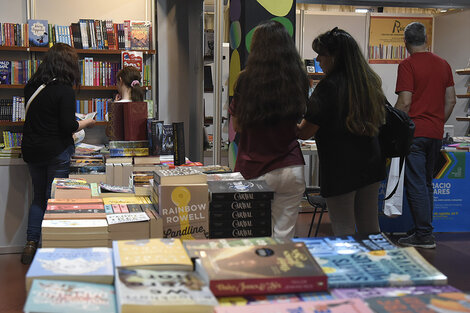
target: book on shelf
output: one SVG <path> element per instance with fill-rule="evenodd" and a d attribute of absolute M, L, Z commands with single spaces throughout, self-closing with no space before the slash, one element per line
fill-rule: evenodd
<path fill-rule="evenodd" d="M 203 184 L 207 183 L 206 175 L 202 174 L 201 172 L 190 167 L 180 167 L 172 169 L 163 169 L 155 171 L 153 175 L 154 183 L 157 185 L 173 185 L 180 184 L 184 185 L 195 184 Z"/>
<path fill-rule="evenodd" d="M 181 239 L 165 238 L 153 238 L 144 240 L 125 240 L 113 241 L 113 251 L 115 266 L 122 267 L 158 270 L 175 270 L 192 271 L 193 264 L 182 244 Z"/>
<path fill-rule="evenodd" d="M 112 253 L 111 248 L 98 247 L 100 248 L 79 248 L 75 249 L 59 248 L 39 248 L 26 275 L 26 287 L 28 291 L 31 286 L 32 281 L 36 279 L 61 280 L 91 282 L 97 283 L 112 284 L 114 279 L 114 273 Z"/>
<path fill-rule="evenodd" d="M 329 288 L 347 288 L 370 287 L 400 286 L 419 285 L 445 285 L 447 282 L 447 277 L 439 271 L 422 257 L 416 249 L 411 247 L 388 250 L 381 250 L 365 252 L 360 252 L 352 254 L 319 256 L 314 257 L 327 275 Z"/>
<path fill-rule="evenodd" d="M 308 251 L 303 243 L 286 243 L 282 244 L 257 246 L 234 247 L 200 251 L 200 255 L 196 262 L 196 270 L 209 285 L 215 296 L 227 296 L 269 294 L 301 292 L 327 291 L 327 277 Z"/>
<path fill-rule="evenodd" d="M 85 282 L 57 281 L 51 280 L 36 279 L 32 284 L 31 290 L 28 295 L 23 310 L 26 313 L 79 313 L 86 312 L 107 313 L 117 312 L 115 292 L 114 286 L 110 285 Z"/>
<path fill-rule="evenodd" d="M 256 200 L 272 200 L 274 193 L 264 180 L 242 180 L 240 181 L 209 181 L 208 184 L 211 201 Z"/>
<path fill-rule="evenodd" d="M 132 66 L 136 68 L 141 74 L 143 80 L 144 74 L 143 51 L 122 51 L 121 54 L 121 63 L 123 68 L 128 66 Z M 141 84 L 145 85 L 142 80 Z"/>
<path fill-rule="evenodd" d="M 123 313 L 146 312 L 185 313 L 185 312 L 198 313 L 212 313 L 214 308 L 218 303 L 216 299 L 208 287 L 195 272 L 175 271 L 159 271 L 140 269 L 116 268 L 116 296 L 119 312 Z"/>
<path fill-rule="evenodd" d="M 385 297 L 369 298 L 365 300 L 369 307 L 376 313 L 392 313 L 397 312 L 398 308 L 400 313 L 420 313 L 425 312 L 448 313 L 463 313 L 470 312 L 470 295 L 460 292 L 443 292 L 443 293 L 407 295 L 396 297 Z"/>
<path fill-rule="evenodd" d="M 288 313 L 296 312 L 301 313 L 307 312 L 324 313 L 374 313 L 362 299 L 337 299 L 335 300 L 324 300 L 300 302 L 278 303 L 261 304 L 244 306 L 219 306 L 215 308 L 215 313 L 256 313 L 265 312 Z"/>
<path fill-rule="evenodd" d="M 150 21 L 142 21 L 130 20 L 130 32 L 131 42 L 130 40 L 131 49 L 136 50 L 146 50 L 150 49 L 151 35 L 151 25 Z"/>
<path fill-rule="evenodd" d="M 425 286 L 412 286 L 390 287 L 380 287 L 358 288 L 339 288 L 331 289 L 330 291 L 333 297 L 338 299 L 349 298 L 359 298 L 363 299 L 379 297 L 394 297 L 408 295 L 431 294 L 440 293 L 457 292 L 461 291 L 449 285 L 439 285 L 435 286 L 431 285 L 427 285 Z"/>
<path fill-rule="evenodd" d="M 28 38 L 30 47 L 47 47 L 49 44 L 49 37 L 48 33 L 49 29 L 47 20 L 29 19 L 28 22 Z"/>
<path fill-rule="evenodd" d="M 11 83 L 11 61 L 0 61 L 0 85 L 10 85 Z M 4 113 L 1 113 L 1 115 L 4 115 Z"/>
<path fill-rule="evenodd" d="M 310 252 L 314 257 L 321 256 L 351 254 L 359 252 L 363 252 L 379 250 L 388 250 L 397 249 L 398 247 L 391 242 L 386 235 L 382 233 L 365 235 L 358 234 L 346 236 L 326 237 L 293 238 L 293 241 L 298 242 L 304 242 Z"/>

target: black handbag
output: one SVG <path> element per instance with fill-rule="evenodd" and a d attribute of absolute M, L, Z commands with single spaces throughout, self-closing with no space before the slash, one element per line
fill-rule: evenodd
<path fill-rule="evenodd" d="M 385 157 L 405 157 L 409 154 L 414 135 L 415 125 L 408 115 L 408 114 L 391 106 L 387 101 L 385 106 L 386 114 L 386 120 L 385 124 L 381 126 L 379 133 L 379 141 L 381 146 L 382 152 Z"/>

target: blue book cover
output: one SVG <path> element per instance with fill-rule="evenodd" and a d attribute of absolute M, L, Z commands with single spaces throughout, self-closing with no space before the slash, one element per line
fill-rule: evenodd
<path fill-rule="evenodd" d="M 85 281 L 112 284 L 114 275 L 113 266 L 112 249 L 103 247 L 98 247 L 94 248 L 78 248 L 74 249 L 64 248 L 44 248 L 38 249 L 31 265 L 26 275 L 26 284 L 28 290 L 33 280 L 38 278 L 60 280 Z"/>
<path fill-rule="evenodd" d="M 371 287 L 425 285 L 443 285 L 447 284 L 447 277 L 424 259 L 415 248 L 410 247 L 391 250 L 380 250 L 350 254 L 314 257 L 328 277 L 328 288 L 348 288 Z"/>
<path fill-rule="evenodd" d="M 33 47 L 48 47 L 49 40 L 48 31 L 48 22 L 49 21 L 45 20 L 30 19 L 29 21 L 28 19 L 28 27 L 29 45 Z"/>
<path fill-rule="evenodd" d="M 314 60 L 315 73 L 323 73 L 323 72 L 322 68 L 321 68 L 319 63 L 315 57 Z"/>
<path fill-rule="evenodd" d="M 117 312 L 116 305 L 116 299 L 113 285 L 98 284 L 92 283 L 76 282 L 35 279 L 29 292 L 23 311 L 27 313 L 33 312 L 38 313 L 64 313 L 62 312 L 73 313 L 91 312 L 100 313 L 113 313 Z"/>
<path fill-rule="evenodd" d="M 7 85 L 11 84 L 11 61 L 0 61 L 0 84 L 3 85 Z"/>
<path fill-rule="evenodd" d="M 312 256 L 316 257 L 343 254 L 351 254 L 359 252 L 363 252 L 379 250 L 388 250 L 397 249 L 398 247 L 391 242 L 383 233 L 377 233 L 379 234 L 361 235 L 358 234 L 349 236 L 325 237 L 296 238 L 292 239 L 295 242 L 304 242 Z"/>

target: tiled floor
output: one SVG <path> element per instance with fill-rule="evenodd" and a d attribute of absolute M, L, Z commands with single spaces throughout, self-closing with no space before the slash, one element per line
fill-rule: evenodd
<path fill-rule="evenodd" d="M 470 233 L 436 233 L 437 248 L 432 250 L 420 249 L 420 251 L 427 260 L 448 276 L 448 280 L 449 284 L 463 291 L 470 292 Z M 25 277 L 28 267 L 20 263 L 20 254 L 6 254 L 0 256 L 0 313 L 19 313 L 24 311 L 22 310 L 26 297 L 25 286 Z M 301 214 L 298 221 L 296 235 L 298 237 L 306 237 L 311 219 L 311 214 Z M 319 231 L 319 236 L 331 236 L 332 234 L 330 222 L 327 213 L 323 218 Z M 399 236 L 392 236 L 392 240 L 397 240 Z"/>

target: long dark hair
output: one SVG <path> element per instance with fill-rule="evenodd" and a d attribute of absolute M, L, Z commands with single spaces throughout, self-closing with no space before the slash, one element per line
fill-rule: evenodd
<path fill-rule="evenodd" d="M 117 73 L 117 78 L 122 80 L 122 83 L 126 86 L 131 89 L 131 100 L 135 102 L 143 101 L 144 97 L 144 92 L 140 86 L 141 74 L 137 68 L 133 66 L 126 66 Z"/>
<path fill-rule="evenodd" d="M 379 128 L 384 122 L 385 111 L 384 110 L 385 97 L 382 88 L 382 82 L 379 76 L 371 69 L 363 55 L 357 43 L 351 35 L 345 31 L 336 27 L 335 28 L 315 38 L 312 44 L 312 49 L 320 55 L 332 56 L 334 61 L 332 70 L 326 75 L 342 75 L 346 83 L 347 95 L 348 114 L 346 118 L 346 127 L 352 133 L 357 135 L 374 136 L 378 134 Z"/>
<path fill-rule="evenodd" d="M 305 111 L 308 95 L 309 83 L 305 69 L 292 39 L 283 25 L 275 21 L 269 21 L 259 25 L 256 29 L 253 36 L 250 53 L 245 70 L 241 72 L 235 87 L 235 100 L 237 104 L 235 115 L 238 119 L 238 123 L 241 128 L 254 125 L 273 123 L 286 119 L 300 119 Z"/>
<path fill-rule="evenodd" d="M 36 71 L 28 82 L 28 84 L 42 84 L 51 82 L 53 78 L 56 78 L 57 82 L 73 86 L 78 86 L 80 83 L 80 72 L 78 64 L 78 56 L 75 50 L 67 44 L 61 43 L 57 43 L 48 50 L 44 57 L 44 58 Z"/>

